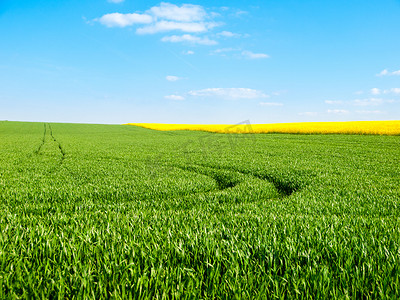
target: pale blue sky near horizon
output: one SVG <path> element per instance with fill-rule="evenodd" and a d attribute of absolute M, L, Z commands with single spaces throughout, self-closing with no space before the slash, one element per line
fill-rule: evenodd
<path fill-rule="evenodd" d="M 374 120 L 400 120 L 400 0 L 362 1 L 259 0 L 241 1 L 195 1 L 173 2 L 118 0 L 48 0 L 44 1 L 0 0 L 0 120 L 89 123 L 119 124 L 124 123 L 156 123 L 235 124 L 245 120 L 256 123 Z"/>

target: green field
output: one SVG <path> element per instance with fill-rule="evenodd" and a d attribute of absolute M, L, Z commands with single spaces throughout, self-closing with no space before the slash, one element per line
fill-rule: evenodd
<path fill-rule="evenodd" d="M 163 132 L 123 125 L 94 125 L 0 122 L 0 298 L 201 298 L 205 299 L 262 298 L 400 298 L 400 136 L 252 134 L 219 134 L 187 131 Z"/>

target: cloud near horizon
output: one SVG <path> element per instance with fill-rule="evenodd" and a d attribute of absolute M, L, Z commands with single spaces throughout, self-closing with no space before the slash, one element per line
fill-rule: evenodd
<path fill-rule="evenodd" d="M 188 34 L 183 34 L 185 35 L 177 36 L 179 35 L 166 36 L 161 39 L 161 41 L 166 42 L 178 43 L 179 42 L 186 42 L 191 44 L 208 45 L 215 45 L 219 43 L 215 40 L 211 40 L 207 37 L 200 37 Z"/>
<path fill-rule="evenodd" d="M 285 104 L 278 102 L 260 102 L 259 104 L 262 106 L 282 106 Z"/>
<path fill-rule="evenodd" d="M 261 91 L 253 89 L 247 88 L 206 88 L 208 89 L 196 90 L 190 91 L 188 94 L 192 96 L 203 97 L 218 97 L 228 99 L 254 99 L 269 98 L 269 96 Z"/>
<path fill-rule="evenodd" d="M 167 77 L 166 75 L 166 80 L 169 81 L 174 82 L 179 80 L 183 78 L 177 77 L 179 76 L 168 75 Z"/>
<path fill-rule="evenodd" d="M 391 72 L 386 69 L 384 69 L 384 70 L 377 74 L 377 76 L 400 76 L 400 70 L 394 71 Z"/>
<path fill-rule="evenodd" d="M 168 95 L 164 97 L 165 99 L 177 101 L 182 101 L 186 99 L 182 96 L 176 95 Z"/>

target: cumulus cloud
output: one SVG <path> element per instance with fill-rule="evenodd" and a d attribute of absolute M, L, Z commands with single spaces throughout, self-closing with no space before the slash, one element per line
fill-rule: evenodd
<path fill-rule="evenodd" d="M 340 109 L 332 109 L 334 110 L 329 109 L 328 111 L 327 109 L 327 113 L 332 114 L 348 114 L 349 112 L 348 110 Z"/>
<path fill-rule="evenodd" d="M 160 19 L 164 19 L 183 22 L 189 22 L 200 21 L 204 20 L 207 14 L 203 7 L 199 5 L 185 4 L 179 7 L 179 6 L 173 4 L 161 2 L 160 6 L 155 6 L 150 9 L 149 12 L 156 17 Z"/>
<path fill-rule="evenodd" d="M 371 90 L 371 94 L 375 95 L 379 95 L 381 93 L 380 89 L 376 88 L 372 88 Z"/>
<path fill-rule="evenodd" d="M 180 77 L 176 76 L 168 75 L 167 77 L 166 75 L 166 80 L 174 82 L 175 81 L 177 81 L 181 79 Z"/>
<path fill-rule="evenodd" d="M 260 102 L 259 104 L 262 106 L 283 106 L 283 103 L 275 102 Z"/>
<path fill-rule="evenodd" d="M 384 70 L 377 74 L 377 76 L 393 76 L 400 75 L 400 70 L 394 71 L 391 72 L 386 69 L 384 69 Z"/>
<path fill-rule="evenodd" d="M 177 101 L 182 101 L 186 99 L 182 96 L 176 95 L 168 95 L 164 97 L 167 98 L 165 99 Z"/>
<path fill-rule="evenodd" d="M 150 24 L 150 25 L 137 29 L 137 34 L 153 34 L 161 32 L 175 31 L 179 31 L 191 33 L 196 33 L 205 32 L 221 24 L 214 22 L 206 22 L 206 20 L 211 18 L 202 6 L 198 5 L 184 4 L 180 6 L 162 2 L 159 6 L 155 6 L 146 11 L 144 14 L 134 13 L 123 14 L 119 13 L 112 13 L 104 15 L 100 18 L 95 20 L 108 27 L 122 27 L 131 26 L 135 24 Z M 121 0 L 113 0 L 113 2 L 121 2 Z"/>
<path fill-rule="evenodd" d="M 252 59 L 256 59 L 269 58 L 269 55 L 262 53 L 254 53 L 250 51 L 242 51 L 242 55 L 247 58 Z"/>
<path fill-rule="evenodd" d="M 108 27 L 123 27 L 130 26 L 134 24 L 148 24 L 152 22 L 153 20 L 151 16 L 144 14 L 140 14 L 134 13 L 130 14 L 112 13 L 111 14 L 107 14 L 101 17 L 101 18 L 97 20 L 102 24 Z"/>
<path fill-rule="evenodd" d="M 251 99 L 264 98 L 268 98 L 269 96 L 258 90 L 246 88 L 208 88 L 206 89 L 191 91 L 188 94 L 192 96 L 207 97 L 217 97 L 229 99 Z"/>
<path fill-rule="evenodd" d="M 161 41 L 166 42 L 178 43 L 179 42 L 187 42 L 192 44 L 209 45 L 216 45 L 217 43 L 216 41 L 212 40 L 211 40 L 207 37 L 200 37 L 188 34 L 185 34 L 180 36 L 176 35 L 168 36 L 162 38 Z"/>

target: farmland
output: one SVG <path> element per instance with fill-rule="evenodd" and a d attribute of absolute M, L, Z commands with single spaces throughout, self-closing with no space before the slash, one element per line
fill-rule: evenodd
<path fill-rule="evenodd" d="M 195 131 L 158 131 L 127 125 L 85 125 L 79 124 L 0 122 L 0 298 L 209 298 L 400 298 L 400 136 L 330 134 L 326 135 L 256 134 L 224 134 Z"/>

